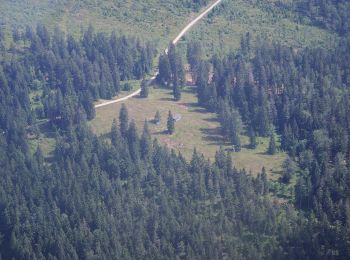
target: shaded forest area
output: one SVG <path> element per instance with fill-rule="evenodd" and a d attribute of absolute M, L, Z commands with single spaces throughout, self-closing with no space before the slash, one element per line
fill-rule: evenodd
<path fill-rule="evenodd" d="M 349 174 L 350 152 L 349 140 L 350 132 L 349 118 L 350 112 L 350 67 L 348 61 L 350 57 L 350 41 L 344 38 L 335 50 L 326 50 L 321 48 L 313 49 L 296 50 L 277 43 L 273 43 L 258 39 L 255 47 L 251 45 L 250 35 L 246 34 L 241 40 L 241 49 L 236 53 L 223 58 L 213 57 L 210 62 L 201 60 L 201 55 L 190 56 L 191 65 L 197 84 L 198 104 L 217 112 L 221 120 L 222 132 L 234 145 L 240 142 L 231 137 L 237 136 L 237 124 L 230 123 L 242 119 L 252 140 L 257 136 L 273 136 L 276 131 L 281 135 L 281 149 L 288 151 L 290 158 L 285 162 L 281 183 L 289 184 L 292 178 L 296 177 L 294 205 L 303 211 L 310 219 L 314 218 L 326 228 L 319 236 L 339 254 L 348 254 L 347 244 L 349 232 L 349 194 L 350 181 Z M 194 48 L 191 43 L 188 48 Z"/>
<path fill-rule="evenodd" d="M 282 149 L 288 151 L 292 162 L 297 163 L 297 167 L 287 167 L 283 181 L 289 182 L 288 174 L 298 174 L 295 200 L 291 203 L 275 199 L 264 169 L 256 178 L 234 167 L 234 162 L 222 150 L 218 151 L 214 162 L 210 162 L 195 150 L 189 163 L 182 156 L 161 146 L 150 137 L 147 121 L 140 137 L 124 106 L 120 116 L 120 124 L 112 123 L 110 135 L 105 138 L 97 138 L 87 127 L 85 120 L 93 117 L 92 101 L 100 97 L 108 98 L 120 91 L 119 79 L 140 78 L 150 70 L 155 52 L 153 46 L 123 37 L 94 33 L 91 27 L 79 42 L 56 31 L 51 38 L 43 26 L 38 26 L 35 32 L 29 29 L 17 39 L 10 49 L 1 48 L 0 91 L 0 252 L 1 258 L 38 259 L 91 259 L 96 258 L 143 259 L 177 258 L 182 259 L 318 259 L 323 257 L 347 259 L 350 254 L 348 243 L 350 214 L 349 207 L 349 114 L 349 66 L 350 44 L 346 39 L 335 50 L 314 49 L 296 50 L 277 44 L 258 40 L 256 46 L 252 46 L 249 34 L 242 38 L 241 51 L 223 58 L 215 57 L 209 62 L 200 60 L 201 55 L 190 51 L 189 59 L 198 87 L 198 103 L 220 114 L 223 131 L 233 142 L 237 142 L 237 122 L 242 121 L 255 135 L 267 136 L 276 131 L 282 135 Z M 58 128 L 54 153 L 50 161 L 45 159 L 40 147 L 33 153 L 29 147 L 26 127 L 36 122 L 36 117 L 48 117 Z M 30 105 L 30 94 L 42 90 L 40 97 L 43 113 Z M 163 80 L 177 86 L 176 65 Z"/>
<path fill-rule="evenodd" d="M 13 30 L 13 43 L 8 54 L 3 54 L 4 58 L 1 65 L 1 70 L 8 76 L 4 85 L 4 91 L 27 92 L 14 98 L 20 98 L 19 103 L 28 108 L 29 102 L 27 94 L 31 92 L 38 104 L 34 109 L 35 115 L 38 119 L 47 118 L 59 127 L 65 128 L 74 121 L 78 120 L 76 116 L 84 115 L 88 119 L 92 119 L 95 114 L 93 102 L 99 99 L 109 99 L 118 94 L 122 88 L 120 81 L 132 79 L 141 79 L 151 70 L 153 59 L 156 53 L 156 47 L 149 42 L 143 43 L 135 38 L 128 38 L 113 32 L 109 35 L 102 33 L 95 33 L 91 25 L 87 31 L 82 33 L 82 37 L 79 41 L 68 34 L 67 38 L 58 28 L 50 35 L 45 26 L 39 24 L 35 30 L 28 26 L 24 32 Z"/>

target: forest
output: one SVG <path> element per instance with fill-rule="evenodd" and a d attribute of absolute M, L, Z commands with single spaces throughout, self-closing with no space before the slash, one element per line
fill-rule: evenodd
<path fill-rule="evenodd" d="M 261 38 L 255 38 L 249 33 L 243 34 L 239 49 L 224 55 L 214 55 L 206 59 L 200 41 L 188 42 L 186 55 L 170 43 L 167 53 L 158 53 L 154 43 L 127 36 L 115 31 L 108 33 L 96 32 L 93 25 L 82 31 L 79 38 L 56 29 L 51 31 L 43 24 L 21 30 L 14 29 L 8 39 L 4 32 L 0 30 L 0 259 L 349 259 L 350 213 L 350 63 L 350 40 L 344 35 L 348 32 L 347 19 L 342 13 L 340 5 L 347 5 L 346 1 L 311 1 L 305 11 L 314 19 L 313 23 L 335 30 L 343 36 L 335 48 L 329 49 L 320 47 L 299 49 Z M 153 68 L 154 59 L 158 59 L 159 72 L 155 84 L 172 91 L 175 101 L 181 100 L 181 92 L 186 82 L 184 64 L 188 62 L 199 105 L 218 115 L 222 136 L 233 145 L 234 151 L 218 150 L 213 161 L 207 158 L 196 148 L 190 160 L 152 138 L 147 119 L 140 130 L 127 112 L 133 108 L 123 104 L 107 135 L 98 136 L 90 130 L 89 121 L 95 117 L 94 102 L 100 99 L 110 99 L 119 94 L 128 80 L 140 80 L 142 88 L 141 97 L 148 98 L 148 86 L 144 80 Z M 294 187 L 293 197 L 286 199 L 278 195 L 264 168 L 255 176 L 243 169 L 237 169 L 230 153 L 241 151 L 240 135 L 244 132 L 248 133 L 251 149 L 256 145 L 256 137 L 269 137 L 270 144 L 267 152 L 272 155 L 279 149 L 289 154 L 278 182 L 282 185 Z M 53 154 L 47 155 L 40 146 L 33 147 L 30 140 L 43 129 L 37 127 L 40 122 L 46 123 L 53 133 L 55 141 Z M 339 18 L 329 19 L 322 8 L 337 10 Z M 198 8 L 209 1 L 184 1 L 192 8 Z M 301 8 L 303 1 L 296 1 L 296 8 Z M 282 140 L 277 146 L 276 137 Z"/>

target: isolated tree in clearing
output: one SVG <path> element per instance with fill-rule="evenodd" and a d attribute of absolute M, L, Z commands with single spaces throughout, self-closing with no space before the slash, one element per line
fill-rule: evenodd
<path fill-rule="evenodd" d="M 149 94 L 149 88 L 146 80 L 143 80 L 141 84 L 141 89 L 140 96 L 143 98 L 147 98 Z"/>
<path fill-rule="evenodd" d="M 175 120 L 170 110 L 168 114 L 167 125 L 167 129 L 169 134 L 172 135 L 174 133 L 175 129 Z"/>

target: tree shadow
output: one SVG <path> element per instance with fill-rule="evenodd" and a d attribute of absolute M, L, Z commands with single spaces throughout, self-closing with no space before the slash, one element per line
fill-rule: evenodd
<path fill-rule="evenodd" d="M 37 125 L 40 132 L 45 138 L 55 138 L 57 130 L 50 121 L 46 121 L 46 122 L 41 123 Z"/>
<path fill-rule="evenodd" d="M 155 135 L 168 135 L 168 130 L 165 129 L 165 130 L 158 131 L 153 133 Z"/>
<path fill-rule="evenodd" d="M 212 118 L 207 118 L 203 119 L 204 121 L 209 122 L 214 122 L 212 123 L 216 122 L 219 122 L 218 118 L 214 117 L 210 117 Z"/>
<path fill-rule="evenodd" d="M 195 87 L 187 87 L 183 89 L 182 88 L 182 92 L 192 94 L 196 94 L 196 90 Z"/>
<path fill-rule="evenodd" d="M 162 101 L 175 101 L 174 98 L 164 97 L 159 99 Z"/>
<path fill-rule="evenodd" d="M 200 128 L 200 130 L 203 135 L 202 140 L 209 142 L 209 145 L 215 145 L 219 146 L 221 145 L 225 145 L 229 144 L 221 134 L 220 131 L 220 127 L 218 127 L 213 129 L 211 128 Z"/>

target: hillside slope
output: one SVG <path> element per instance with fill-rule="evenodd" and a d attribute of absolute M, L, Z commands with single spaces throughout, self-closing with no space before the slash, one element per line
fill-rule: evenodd
<path fill-rule="evenodd" d="M 191 20 L 191 13 L 199 11 L 199 9 L 207 4 L 209 0 L 199 1 L 178 1 L 164 0 L 134 1 L 130 0 L 124 1 L 120 0 L 110 1 L 106 0 L 100 1 L 85 0 L 73 1 L 40 1 L 36 0 L 18 1 L 0 0 L 0 21 L 9 31 L 14 26 L 34 25 L 37 23 L 42 23 L 52 29 L 57 26 L 66 33 L 79 34 L 81 27 L 86 28 L 89 24 L 93 24 L 97 31 L 107 31 L 115 30 L 124 34 L 133 35 L 137 35 L 142 38 L 167 41 L 183 25 L 189 20 Z"/>

